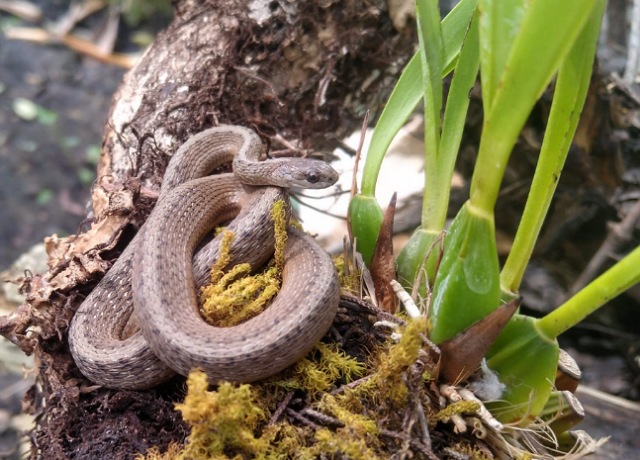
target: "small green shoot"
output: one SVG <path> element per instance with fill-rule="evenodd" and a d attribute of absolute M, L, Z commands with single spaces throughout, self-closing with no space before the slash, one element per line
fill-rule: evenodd
<path fill-rule="evenodd" d="M 375 198 L 376 183 L 385 153 L 397 133 L 415 109 L 423 96 L 421 59 L 419 51 L 412 58 L 401 75 L 386 105 L 374 130 L 364 167 L 360 194 L 354 195 L 349 207 L 349 219 L 359 252 L 363 255 L 364 262 L 369 264 L 373 253 L 383 213 Z M 475 9 L 477 0 L 462 0 L 444 19 L 441 26 L 442 62 L 442 77 L 451 72 L 456 62 L 468 26 Z"/>

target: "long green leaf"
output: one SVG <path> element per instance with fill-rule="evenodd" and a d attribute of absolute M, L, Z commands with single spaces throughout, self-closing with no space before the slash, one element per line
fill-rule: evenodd
<path fill-rule="evenodd" d="M 436 263 L 438 259 L 438 251 L 432 251 L 429 261 L 425 262 L 425 256 L 444 227 L 448 205 L 451 179 L 459 147 L 469 102 L 468 95 L 475 82 L 479 64 L 477 20 L 474 19 L 467 33 L 455 70 L 448 96 L 444 117 L 439 157 L 436 165 L 432 169 L 433 174 L 426 180 L 432 184 L 425 190 L 424 196 L 421 227 L 414 232 L 397 257 L 398 279 L 411 289 L 422 266 L 426 272 L 424 279 L 428 279 L 431 285 L 434 280 Z M 425 284 L 423 283 L 419 292 L 426 299 Z"/>
<path fill-rule="evenodd" d="M 422 98 L 422 71 L 420 65 L 420 56 L 417 52 L 409 62 L 399 79 L 385 106 L 376 126 L 373 134 L 363 170 L 361 189 L 363 194 L 369 196 L 374 196 L 376 184 L 383 158 L 394 137 L 415 109 Z"/>
<path fill-rule="evenodd" d="M 553 196 L 580 117 L 589 86 L 605 0 L 599 0 L 589 21 L 585 26 L 566 59 L 559 69 L 549 118 L 538 162 L 522 217 L 510 252 L 501 274 L 501 285 L 504 293 L 515 293 L 518 289 Z"/>
<path fill-rule="evenodd" d="M 471 184 L 471 201 L 473 205 L 488 212 L 493 212 L 504 170 L 513 146 L 536 100 L 540 97 L 588 19 L 597 0 L 536 0 L 530 6 L 512 48 L 496 91 L 489 113 L 486 113 L 478 156 Z M 486 51 L 481 47 L 481 54 Z"/>
<path fill-rule="evenodd" d="M 442 89 L 443 45 L 438 4 L 438 0 L 416 0 L 416 13 L 418 24 L 419 49 L 421 60 L 424 105 L 425 173 L 425 190 L 433 184 L 428 175 L 434 174 L 438 158 L 438 153 L 441 130 Z"/>
<path fill-rule="evenodd" d="M 416 52 L 403 71 L 375 127 L 363 172 L 362 187 L 362 193 L 369 196 L 375 196 L 375 188 L 380 168 L 385 154 L 391 142 L 397 133 L 415 109 L 422 98 L 422 73 L 419 52 Z M 477 0 L 463 0 L 442 20 L 442 33 L 445 52 L 443 73 L 444 77 L 453 69 L 464 37 L 464 33 L 475 10 Z"/>
<path fill-rule="evenodd" d="M 465 40 L 459 56 L 449 91 L 443 119 L 442 132 L 439 149 L 439 155 L 435 177 L 436 183 L 431 186 L 425 198 L 425 203 L 430 202 L 431 211 L 423 209 L 422 224 L 423 228 L 440 231 L 444 228 L 448 207 L 450 186 L 464 128 L 469 104 L 469 94 L 475 83 L 479 66 L 479 42 L 477 17 L 474 17 L 467 32 Z"/>
<path fill-rule="evenodd" d="M 482 84 L 482 97 L 485 113 L 489 113 L 501 77 L 504 71 L 506 63 L 528 3 L 524 0 L 479 0 L 478 7 L 480 22 L 480 40 L 483 52 L 481 54 Z"/>

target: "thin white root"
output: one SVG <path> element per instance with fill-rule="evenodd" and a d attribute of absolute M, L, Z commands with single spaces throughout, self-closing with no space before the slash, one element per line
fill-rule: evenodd
<path fill-rule="evenodd" d="M 397 297 L 403 305 L 409 316 L 413 318 L 418 318 L 422 315 L 416 304 L 408 293 L 404 289 L 396 280 L 391 280 L 390 284 L 395 293 Z"/>

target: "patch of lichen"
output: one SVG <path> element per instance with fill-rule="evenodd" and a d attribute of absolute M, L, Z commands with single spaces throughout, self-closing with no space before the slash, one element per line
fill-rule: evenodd
<path fill-rule="evenodd" d="M 203 288 L 201 292 L 201 313 L 207 322 L 218 327 L 227 327 L 239 324 L 261 313 L 280 289 L 282 270 L 284 266 L 284 254 L 287 238 L 286 202 L 280 200 L 275 202 L 271 210 L 271 216 L 274 222 L 275 236 L 275 250 L 272 264 L 263 272 L 250 276 L 251 269 L 250 265 L 245 263 L 239 264 L 226 271 L 231 259 L 231 246 L 234 236 L 232 232 L 224 230 L 220 246 L 220 254 L 210 273 L 211 283 Z"/>

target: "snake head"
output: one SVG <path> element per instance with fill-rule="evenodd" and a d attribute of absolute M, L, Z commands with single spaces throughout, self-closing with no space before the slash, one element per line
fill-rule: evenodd
<path fill-rule="evenodd" d="M 314 189 L 320 189 L 329 187 L 337 182 L 339 175 L 334 168 L 324 161 L 312 159 L 290 158 L 285 163 L 286 167 L 282 168 L 278 168 L 283 175 L 284 182 L 286 187 L 290 187 Z"/>

